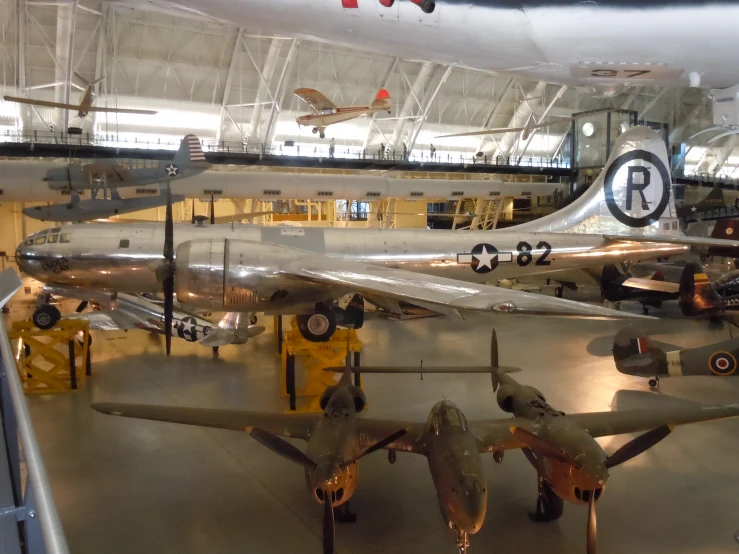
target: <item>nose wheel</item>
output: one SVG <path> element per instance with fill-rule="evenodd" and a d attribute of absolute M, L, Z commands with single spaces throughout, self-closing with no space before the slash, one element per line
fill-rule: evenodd
<path fill-rule="evenodd" d="M 40 329 L 44 330 L 53 328 L 56 323 L 61 319 L 61 313 L 54 305 L 43 305 L 34 311 L 32 318 L 34 325 Z"/>
<path fill-rule="evenodd" d="M 458 549 L 458 554 L 467 554 L 469 547 L 469 542 L 468 533 L 460 530 L 450 521 L 449 524 L 450 529 L 454 532 L 455 536 L 455 542 Z"/>

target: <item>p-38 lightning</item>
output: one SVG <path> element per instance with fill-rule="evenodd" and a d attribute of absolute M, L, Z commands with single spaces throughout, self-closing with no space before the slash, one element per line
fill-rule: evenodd
<path fill-rule="evenodd" d="M 286 414 L 165 406 L 109 403 L 96 403 L 91 406 L 99 412 L 118 416 L 244 431 L 276 453 L 304 467 L 308 487 L 316 501 L 324 506 L 323 529 L 323 553 L 334 553 L 334 508 L 343 507 L 340 521 L 351 516 L 347 506 L 358 484 L 358 460 L 379 449 L 389 449 L 389 461 L 394 464 L 398 451 L 424 455 L 428 461 L 444 521 L 454 533 L 460 554 L 468 551 L 468 535 L 478 532 L 483 525 L 487 507 L 487 482 L 481 457 L 485 453 L 493 453 L 497 461 L 502 461 L 505 449 L 522 449 L 539 474 L 540 497 L 537 503 L 536 521 L 556 519 L 562 515 L 564 500 L 589 506 L 588 529 L 588 554 L 595 553 L 595 502 L 600 499 L 608 477 L 608 470 L 637 456 L 667 436 L 675 425 L 739 416 L 739 405 L 700 406 L 677 409 L 640 410 L 566 415 L 550 407 L 537 389 L 519 384 L 506 374 L 516 369 L 498 366 L 496 337 L 493 332 L 491 365 L 474 368 L 355 368 L 361 372 L 440 372 L 473 371 L 491 373 L 500 407 L 515 417 L 468 422 L 461 410 L 448 400 L 435 403 L 425 423 L 364 418 L 358 415 L 367 404 L 363 391 L 352 383 L 352 368 L 343 367 L 340 382 L 326 389 L 320 400 L 322 414 Z M 608 457 L 593 438 L 641 431 L 647 432 L 627 443 Z M 277 435 L 306 440 L 308 448 L 303 452 Z"/>
<path fill-rule="evenodd" d="M 687 252 L 689 245 L 719 244 L 739 249 L 739 241 L 681 236 L 673 205 L 665 144 L 657 133 L 645 127 L 633 127 L 619 136 L 605 170 L 585 194 L 555 214 L 507 230 L 485 231 L 397 230 L 267 227 L 245 225 L 197 227 L 173 224 L 170 203 L 165 224 L 110 225 L 106 224 L 69 225 L 63 228 L 65 240 L 46 230 L 31 236 L 17 248 L 16 257 L 22 270 L 47 284 L 136 293 L 164 290 L 166 300 L 176 291 L 178 300 L 187 306 L 215 311 L 239 311 L 297 315 L 301 334 L 312 341 L 325 341 L 334 333 L 337 323 L 336 299 L 356 293 L 388 310 L 399 313 L 398 300 L 458 316 L 467 310 L 501 313 L 607 318 L 639 317 L 595 306 L 481 284 L 495 280 L 660 257 Z M 354 327 L 363 324 L 359 316 Z"/>

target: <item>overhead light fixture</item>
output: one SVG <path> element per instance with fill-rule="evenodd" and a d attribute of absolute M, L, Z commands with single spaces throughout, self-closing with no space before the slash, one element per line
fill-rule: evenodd
<path fill-rule="evenodd" d="M 589 137 L 588 138 L 593 136 L 595 132 L 595 127 L 593 123 L 591 122 L 587 122 L 583 124 L 582 129 L 582 133 L 585 137 Z"/>

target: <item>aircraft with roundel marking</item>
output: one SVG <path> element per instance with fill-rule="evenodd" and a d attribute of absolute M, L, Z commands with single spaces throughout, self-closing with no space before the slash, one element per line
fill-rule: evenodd
<path fill-rule="evenodd" d="M 393 312 L 400 301 L 461 318 L 466 311 L 531 315 L 607 318 L 643 317 L 597 306 L 490 286 L 485 283 L 504 278 L 549 274 L 582 268 L 601 268 L 605 264 L 665 257 L 684 253 L 694 246 L 718 246 L 739 251 L 739 240 L 687 237 L 681 233 L 672 198 L 666 148 L 660 134 L 646 127 L 634 127 L 624 132 L 615 143 L 607 165 L 589 189 L 570 205 L 551 215 L 509 229 L 459 232 L 447 230 L 306 228 L 241 225 L 174 225 L 170 202 L 165 223 L 67 225 L 59 237 L 47 230 L 28 237 L 17 249 L 16 257 L 22 270 L 44 283 L 134 293 L 165 291 L 165 298 L 176 292 L 178 300 L 194 308 L 216 311 L 238 311 L 296 315 L 300 331 L 309 341 L 327 341 L 339 325 L 360 328 L 364 320 L 363 298 Z M 337 300 L 350 295 L 361 296 L 346 309 L 337 306 Z M 63 270 L 51 266 L 60 257 L 68 261 Z"/>

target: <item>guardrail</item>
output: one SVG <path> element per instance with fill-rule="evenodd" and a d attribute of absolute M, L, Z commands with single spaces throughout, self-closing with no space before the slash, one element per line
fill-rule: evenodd
<path fill-rule="evenodd" d="M 49 482 L 17 372 L 16 365 L 2 317 L 0 317 L 0 412 L 2 416 L 2 430 L 4 434 L 4 445 L 0 445 L 0 450 L 5 449 L 5 456 L 0 455 L 0 551 L 5 554 L 69 554 L 69 550 L 53 498 Z M 0 273 L 0 307 L 4 306 L 21 286 L 20 278 L 12 268 Z M 21 453 L 24 460 L 27 477 L 24 488 L 21 477 Z"/>
<path fill-rule="evenodd" d="M 739 179 L 720 174 L 699 174 L 685 173 L 684 170 L 673 170 L 672 173 L 673 180 L 682 180 L 684 184 L 692 184 L 698 186 L 717 187 L 730 190 L 739 190 Z"/>
<path fill-rule="evenodd" d="M 569 169 L 569 160 L 514 156 L 482 156 L 438 149 L 434 153 L 417 149 L 405 155 L 402 148 L 393 150 L 382 150 L 378 147 L 363 150 L 340 145 L 334 147 L 332 154 L 329 143 L 319 144 L 286 146 L 290 141 L 282 145 L 201 139 L 203 150 L 208 153 L 257 155 L 261 157 L 268 156 L 276 156 L 388 162 L 403 162 L 446 165 L 450 164 L 463 165 L 517 166 L 523 167 Z M 33 130 L 26 132 L 7 131 L 0 135 L 0 147 L 3 143 L 28 144 L 43 144 L 74 147 L 90 146 L 125 149 L 178 150 L 180 141 L 155 141 L 122 139 L 110 134 L 98 134 L 86 132 L 79 135 L 71 135 L 58 131 Z"/>

